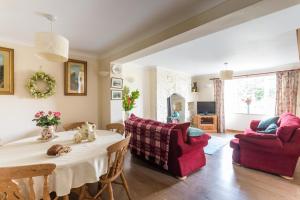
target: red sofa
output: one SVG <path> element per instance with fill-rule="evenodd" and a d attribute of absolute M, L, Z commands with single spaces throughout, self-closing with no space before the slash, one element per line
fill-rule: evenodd
<path fill-rule="evenodd" d="M 206 134 L 204 134 L 198 137 L 193 137 L 192 141 L 191 143 L 189 139 L 186 132 L 182 129 L 176 127 L 171 129 L 170 134 L 169 146 L 168 159 L 168 172 L 178 177 L 185 177 L 201 168 L 206 165 L 206 160 L 205 155 L 203 149 L 208 143 L 210 136 Z M 131 140 L 135 137 L 134 135 L 141 132 L 145 131 L 144 129 L 151 123 L 150 133 L 154 138 L 156 127 L 152 125 L 156 123 L 160 126 L 165 123 L 153 121 L 155 120 L 148 120 L 140 118 L 133 116 L 128 119 L 125 123 L 125 130 L 132 134 Z M 145 155 L 137 155 L 137 149 L 136 145 L 130 145 L 130 149 L 131 153 L 145 160 Z M 135 120 L 137 119 L 141 120 L 138 122 L 140 123 L 130 124 L 130 120 Z M 152 163 L 157 164 L 153 159 L 146 159 Z M 189 128 L 189 124 L 184 124 L 188 126 L 185 128 Z M 169 125 L 168 123 L 164 125 Z M 139 129 L 137 128 L 139 125 Z"/>
<path fill-rule="evenodd" d="M 248 129 L 242 134 L 235 135 L 236 138 L 231 141 L 230 145 L 233 150 L 233 161 L 243 166 L 283 176 L 292 177 L 294 173 L 300 153 L 300 118 L 290 113 L 286 113 L 281 115 L 277 123 L 279 127 L 276 132 L 276 134 L 263 134 L 256 132 L 260 121 L 256 120 L 252 121 L 250 125 L 250 129 Z"/>

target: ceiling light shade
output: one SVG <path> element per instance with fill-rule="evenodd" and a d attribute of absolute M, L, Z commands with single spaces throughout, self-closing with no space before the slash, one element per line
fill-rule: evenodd
<path fill-rule="evenodd" d="M 223 80 L 229 80 L 233 79 L 233 70 L 221 70 L 219 76 L 220 74 L 220 79 Z"/>
<path fill-rule="evenodd" d="M 37 32 L 35 36 L 35 45 L 37 49 L 37 55 L 41 57 L 50 61 L 57 62 L 65 62 L 68 60 L 69 48 L 69 41 L 64 37 L 60 35 L 56 34 L 52 32 Z"/>

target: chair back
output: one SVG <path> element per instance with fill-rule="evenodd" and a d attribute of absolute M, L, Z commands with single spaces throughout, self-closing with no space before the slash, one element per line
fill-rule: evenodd
<path fill-rule="evenodd" d="M 121 141 L 114 144 L 113 144 L 107 148 L 108 162 L 108 168 L 105 179 L 108 181 L 112 181 L 116 179 L 119 176 L 123 169 L 125 156 L 127 152 L 131 134 L 130 134 L 126 136 L 126 138 Z"/>
<path fill-rule="evenodd" d="M 0 168 L 0 192 L 3 194 L 0 194 L 0 199 L 9 200 L 18 200 L 23 199 L 21 200 L 28 199 L 21 194 L 20 189 L 14 180 L 21 179 L 28 179 L 29 193 L 29 200 L 36 200 L 35 194 L 33 186 L 33 177 L 42 176 L 44 177 L 43 192 L 43 200 L 50 200 L 49 192 L 48 187 L 48 177 L 53 171 L 56 167 L 56 165 L 54 164 L 40 164 L 36 165 L 30 165 L 26 166 L 10 167 Z"/>
<path fill-rule="evenodd" d="M 79 127 L 80 128 L 83 124 L 84 126 L 85 122 L 76 122 L 72 123 L 63 125 L 63 129 L 66 131 L 74 130 L 78 128 Z M 96 123 L 88 122 L 90 124 L 94 124 Z"/>
<path fill-rule="evenodd" d="M 125 130 L 125 126 L 121 123 L 113 123 L 106 125 L 106 130 L 108 130 L 119 133 L 122 135 L 124 134 Z"/>

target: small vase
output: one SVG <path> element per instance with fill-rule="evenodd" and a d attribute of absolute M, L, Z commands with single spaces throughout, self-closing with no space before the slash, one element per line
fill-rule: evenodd
<path fill-rule="evenodd" d="M 130 114 L 130 112 L 128 111 L 124 111 L 123 114 L 123 121 L 125 121 L 129 118 Z"/>
<path fill-rule="evenodd" d="M 48 140 L 53 138 L 54 136 L 55 131 L 55 127 L 53 126 L 45 126 L 47 127 L 43 127 L 43 129 L 41 133 L 41 139 L 44 140 Z"/>
<path fill-rule="evenodd" d="M 250 114 L 250 105 L 247 105 L 247 114 Z"/>

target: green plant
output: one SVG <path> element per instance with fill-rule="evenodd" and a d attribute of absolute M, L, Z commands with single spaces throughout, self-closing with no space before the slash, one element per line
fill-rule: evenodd
<path fill-rule="evenodd" d="M 130 92 L 130 90 L 126 85 L 123 90 L 122 103 L 122 104 L 124 111 L 128 111 L 132 110 L 135 104 L 135 102 L 139 97 L 140 96 L 140 92 L 137 90 Z"/>

